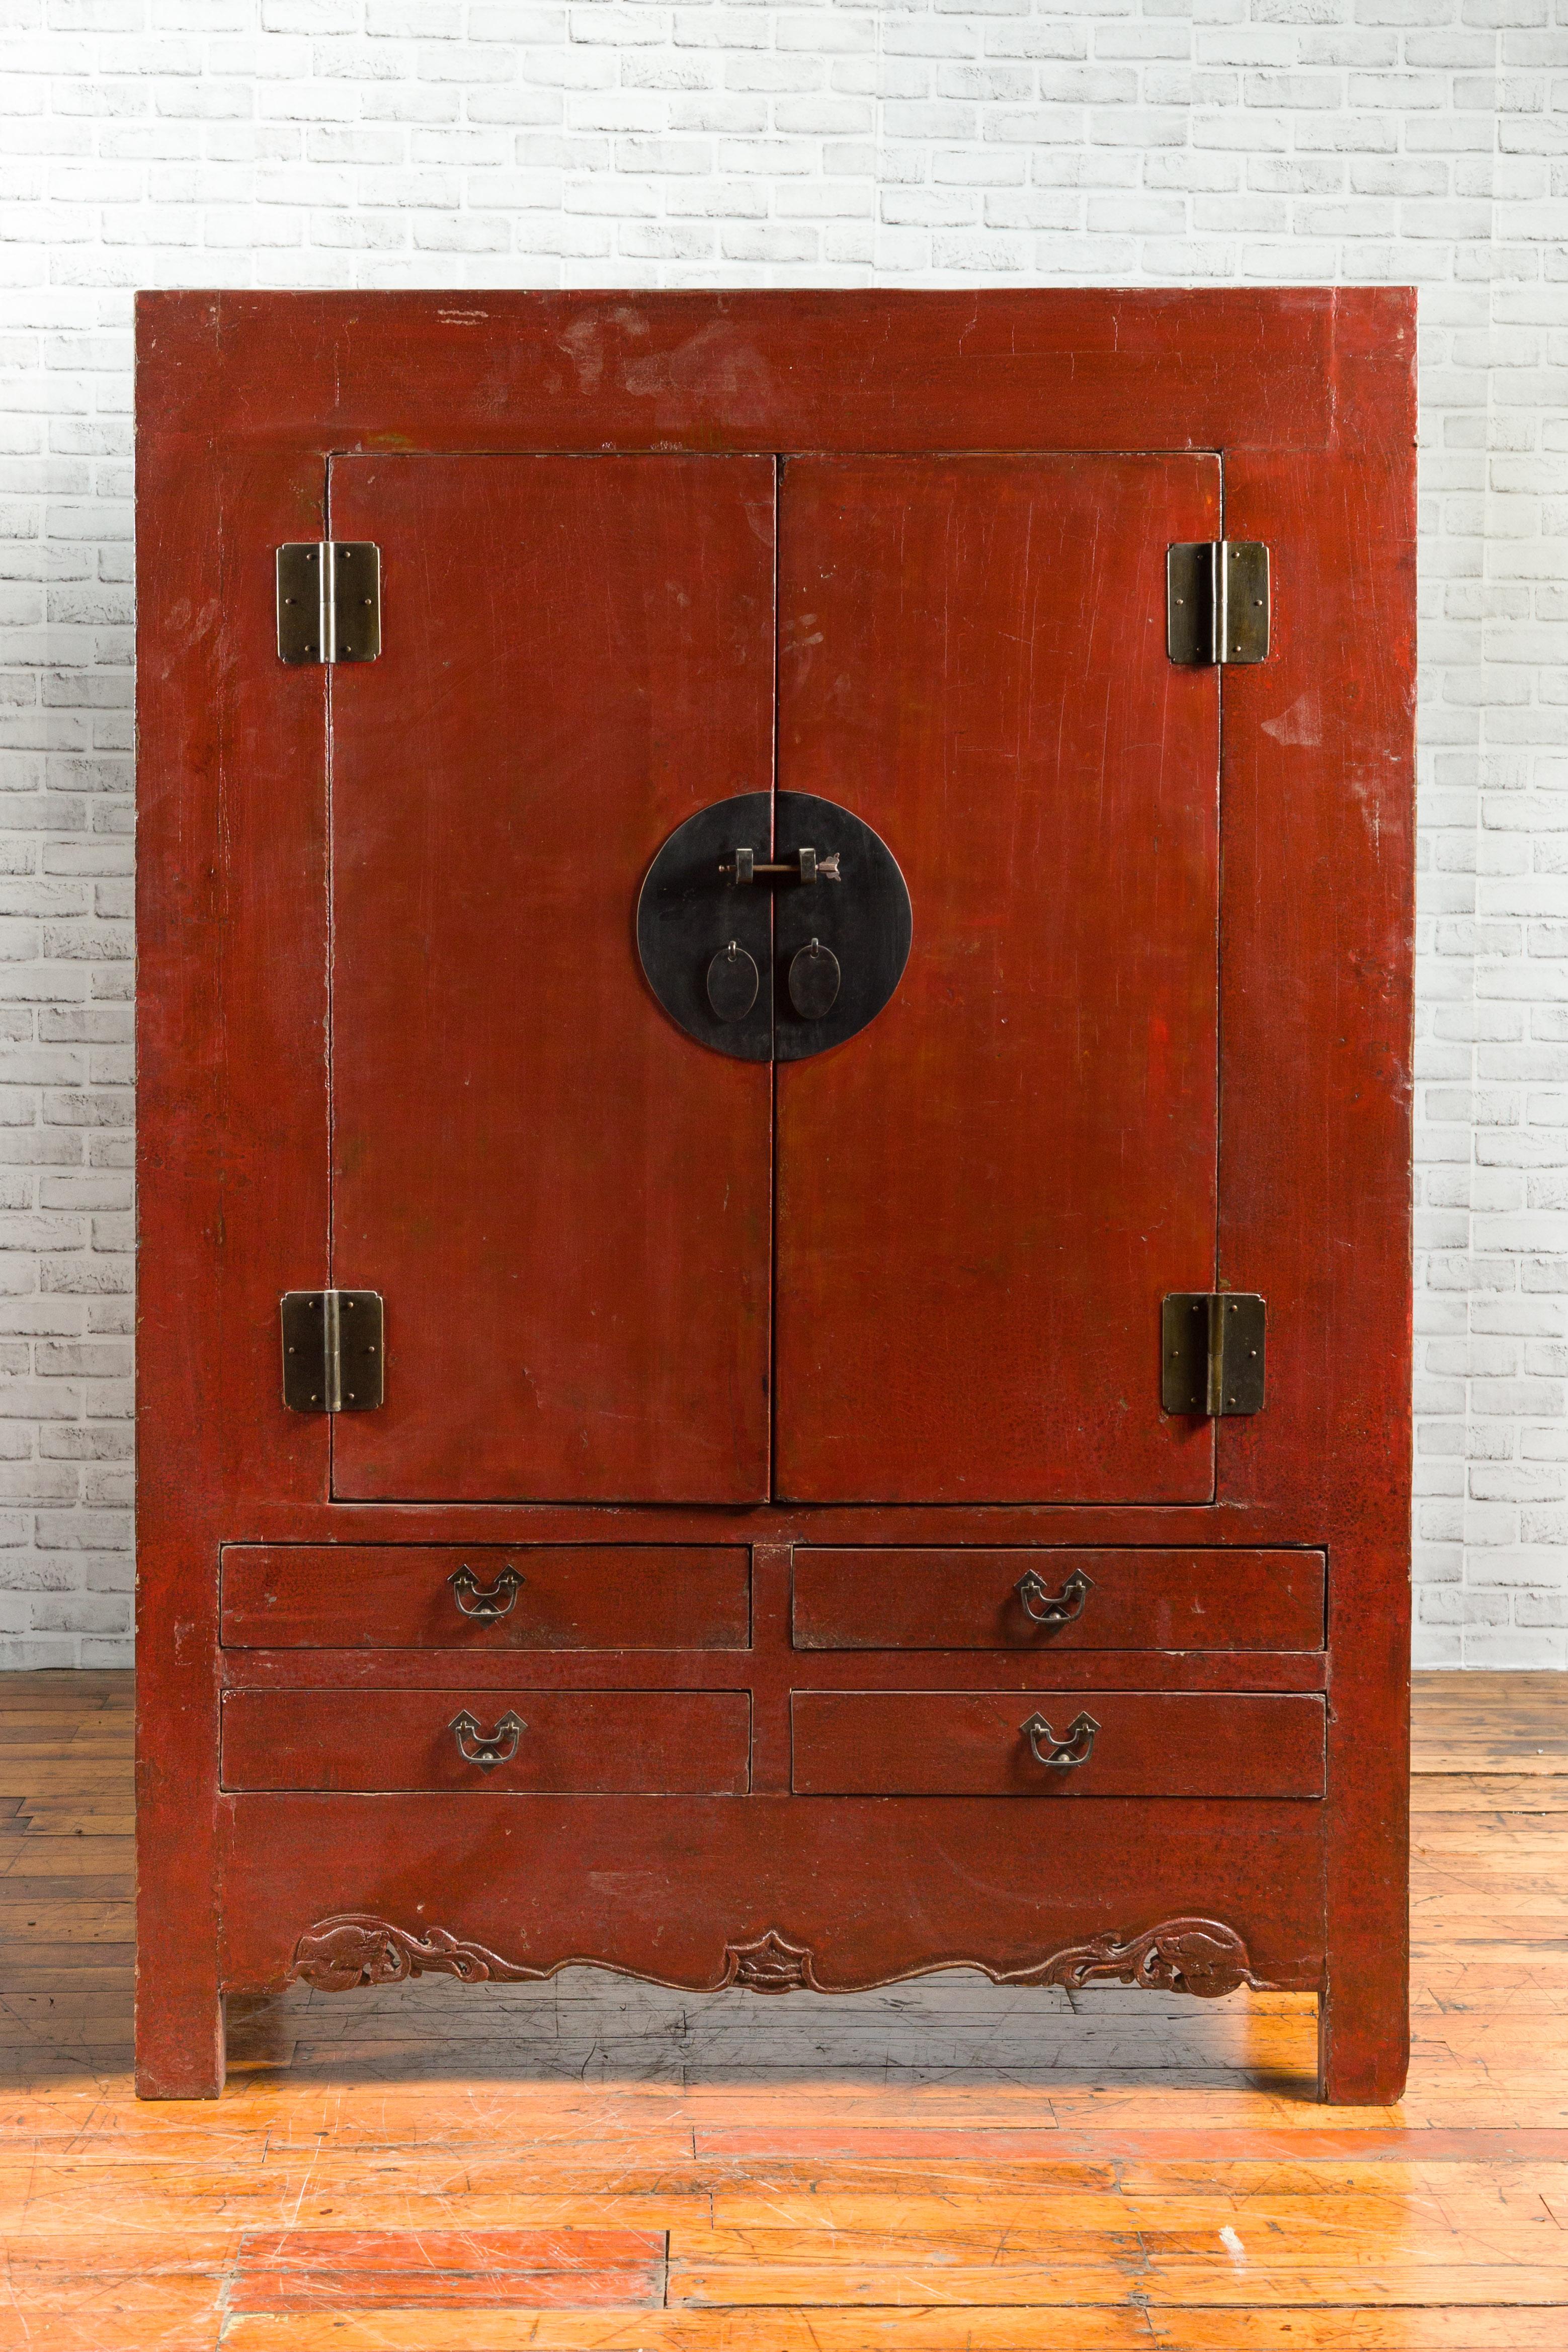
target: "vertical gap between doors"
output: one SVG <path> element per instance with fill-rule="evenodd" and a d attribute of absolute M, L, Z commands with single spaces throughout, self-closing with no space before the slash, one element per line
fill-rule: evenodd
<path fill-rule="evenodd" d="M 330 662 L 323 666 L 324 883 L 326 901 L 325 941 L 326 947 L 324 1036 L 327 1144 L 326 1196 L 326 1287 L 335 1286 L 335 1066 L 333 1025 L 335 1003 L 335 832 L 333 815 L 333 667 Z M 336 1499 L 336 1414 L 327 1415 L 329 1501 Z M 323 496 L 323 539 L 329 541 L 333 534 L 331 457 L 326 459 Z"/>
<path fill-rule="evenodd" d="M 778 1500 L 779 1167 L 779 1068 L 776 1051 L 769 1059 L 769 1257 L 768 1302 L 768 1453 L 767 1491 L 769 1501 Z M 785 460 L 781 455 L 774 456 L 772 754 L 769 803 L 769 859 L 777 857 L 777 805 L 780 756 L 780 551 Z M 773 992 L 773 1020 L 777 1019 L 776 895 L 769 891 L 768 986 Z"/>
<path fill-rule="evenodd" d="M 1217 703 L 1217 762 L 1215 781 L 1216 900 L 1215 969 L 1215 1095 L 1216 1113 L 1214 1155 L 1214 1288 L 1221 1286 L 1221 1200 L 1223 1120 L 1223 939 L 1225 914 L 1224 880 L 1223 788 L 1225 744 L 1225 667 L 1217 661 L 1214 671 Z M 1211 1501 L 1218 1504 L 1221 1422 L 1211 1422 Z M 1217 453 L 1219 476 L 1218 520 L 1218 537 L 1223 551 L 1227 530 L 1224 452 Z"/>

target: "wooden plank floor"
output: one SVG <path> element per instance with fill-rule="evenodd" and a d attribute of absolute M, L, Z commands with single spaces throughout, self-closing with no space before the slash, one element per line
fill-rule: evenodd
<path fill-rule="evenodd" d="M 1005 1991 L 958 1972 L 842 2001 L 669 1995 L 583 1970 L 543 1987 L 462 1987 L 445 1979 L 339 1998 L 297 1990 L 231 2019 L 231 2089 L 216 2105 L 139 2105 L 131 2095 L 131 1695 L 129 1676 L 61 1674 L 6 1677 L 0 1688 L 0 1934 L 5 1940 L 0 2105 L 0 2352 L 1568 2352 L 1568 1675 L 1427 1675 L 1416 1696 L 1415 2070 L 1398 2111 L 1325 2111 L 1312 2103 L 1313 2004 L 1299 1996 L 1239 1996 L 1211 2005 L 1123 1991 Z"/>

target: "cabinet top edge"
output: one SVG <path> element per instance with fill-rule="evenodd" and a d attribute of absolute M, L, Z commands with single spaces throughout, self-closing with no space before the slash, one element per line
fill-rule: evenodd
<path fill-rule="evenodd" d="M 993 287 L 977 289 L 522 289 L 503 291 L 146 290 L 136 297 L 139 425 L 145 444 L 231 441 L 303 449 L 468 447 L 839 449 L 1038 446 L 1045 423 L 1056 447 L 1313 448 L 1408 442 L 1414 425 L 1415 289 Z"/>

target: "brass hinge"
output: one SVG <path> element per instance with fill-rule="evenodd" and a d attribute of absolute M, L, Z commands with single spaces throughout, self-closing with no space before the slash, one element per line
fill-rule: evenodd
<path fill-rule="evenodd" d="M 1171 1414 L 1218 1417 L 1254 1414 L 1264 1407 L 1266 1304 L 1258 1294 L 1226 1293 L 1166 1295 L 1162 1305 L 1161 1353 L 1161 1397 L 1163 1411 Z"/>
<path fill-rule="evenodd" d="M 1264 661 L 1270 649 L 1270 551 L 1262 542 L 1223 541 L 1170 544 L 1167 552 L 1167 653 L 1173 664 L 1251 664 Z"/>
<path fill-rule="evenodd" d="M 361 1290 L 289 1291 L 280 1300 L 284 1405 L 294 1411 L 326 1412 L 368 1411 L 382 1405 L 384 1395 L 383 1302 L 379 1293 Z"/>
<path fill-rule="evenodd" d="M 277 549 L 277 617 L 278 658 L 288 664 L 344 663 L 373 660 L 381 652 L 380 548 L 370 542 L 289 542 Z"/>

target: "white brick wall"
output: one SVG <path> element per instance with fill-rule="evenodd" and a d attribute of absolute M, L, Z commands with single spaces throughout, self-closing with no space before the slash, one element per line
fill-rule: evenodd
<path fill-rule="evenodd" d="M 1141 0 L 664 5 L 611 0 L 0 0 L 0 1664 L 108 1663 L 127 1655 L 130 1571 L 130 310 L 138 285 L 414 286 L 1018 282 L 1415 281 L 1422 289 L 1424 621 L 1417 1512 L 1419 1663 L 1568 1665 L 1568 30 L 1548 0 Z"/>

